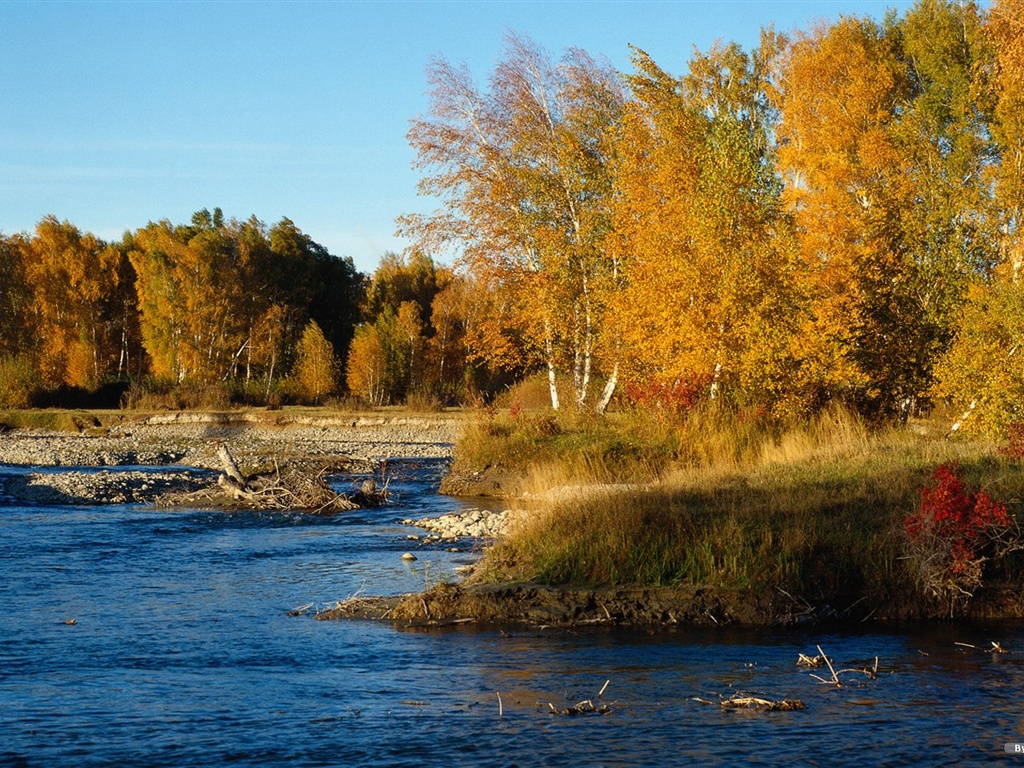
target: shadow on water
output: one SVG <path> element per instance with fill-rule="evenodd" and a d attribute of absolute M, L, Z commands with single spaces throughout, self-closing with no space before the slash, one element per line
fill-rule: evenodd
<path fill-rule="evenodd" d="M 413 591 L 445 577 L 473 554 L 418 549 L 419 562 L 402 563 L 411 530 L 397 520 L 461 509 L 461 501 L 436 497 L 444 462 L 390 462 L 378 479 L 389 478 L 395 506 L 327 518 L 285 513 L 172 512 L 135 507 L 0 506 L 0 605 L 0 765 L 399 765 L 679 765 L 694 764 L 929 765 L 1013 763 L 1002 744 L 1024 739 L 1024 628 L 1017 624 L 866 626 L 843 631 L 659 630 L 651 632 L 463 629 L 401 632 L 386 624 L 318 621 L 286 614 L 298 605 L 323 605 L 358 593 L 383 594 Z M 740 692 L 776 699 L 800 698 L 807 709 L 793 712 L 724 711 L 717 701 Z M 840 669 L 880 664 L 877 677 L 843 672 L 841 688 L 814 680 L 828 670 L 797 667 L 798 654 L 816 655 L 819 644 Z M 610 706 L 610 714 L 569 716 L 552 714 L 585 700 Z M 363 477 L 337 477 L 339 488 Z M 1010 652 L 991 653 L 992 641 Z"/>

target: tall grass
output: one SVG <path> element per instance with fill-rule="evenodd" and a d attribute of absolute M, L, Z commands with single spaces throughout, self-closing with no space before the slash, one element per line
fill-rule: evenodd
<path fill-rule="evenodd" d="M 44 409 L 14 409 L 12 410 L 0 410 L 0 431 L 7 429 L 19 429 L 77 433 L 100 427 L 101 423 L 95 412 L 82 410 Z"/>
<path fill-rule="evenodd" d="M 477 421 L 465 429 L 456 450 L 454 471 L 471 471 L 491 467 L 527 476 L 534 474 L 555 476 L 578 482 L 613 482 L 620 479 L 649 480 L 659 476 L 676 461 L 679 455 L 678 432 L 655 420 L 629 418 L 601 419 L 585 414 L 556 414 L 549 412 L 530 413 L 524 412 L 514 417 L 491 416 Z"/>
<path fill-rule="evenodd" d="M 513 534 L 488 552 L 480 570 L 480 579 L 583 585 L 673 585 L 692 582 L 734 589 L 783 589 L 811 600 L 832 600 L 838 595 L 892 595 L 912 588 L 902 557 L 902 521 L 920 501 L 919 489 L 934 465 L 956 458 L 965 466 L 975 484 L 998 488 L 1001 498 L 1024 498 L 1024 476 L 1019 463 L 999 458 L 993 445 L 931 439 L 904 429 L 873 430 L 851 414 L 836 408 L 802 424 L 780 425 L 708 408 L 673 426 L 633 417 L 603 424 L 548 419 L 517 425 L 495 420 L 471 437 L 475 456 L 520 467 L 531 477 L 535 494 L 556 501 L 527 508 Z M 643 487 L 606 488 L 567 494 L 542 493 L 546 489 L 583 483 L 641 481 L 654 481 Z"/>

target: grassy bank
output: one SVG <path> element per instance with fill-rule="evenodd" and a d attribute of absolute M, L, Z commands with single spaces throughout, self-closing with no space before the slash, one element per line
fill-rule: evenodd
<path fill-rule="evenodd" d="M 754 591 L 783 590 L 813 603 L 868 597 L 875 604 L 935 603 L 936 611 L 945 611 L 952 593 L 936 594 L 921 583 L 919 563 L 909 560 L 904 518 L 921 507 L 921 490 L 937 465 L 958 461 L 967 487 L 984 488 L 1018 514 L 1024 494 L 1024 474 L 1020 462 L 1001 457 L 995 445 L 932 436 L 910 429 L 871 429 L 847 413 L 832 411 L 809 423 L 787 427 L 765 424 L 733 414 L 704 411 L 674 425 L 637 416 L 602 422 L 544 415 L 492 420 L 468 431 L 457 452 L 459 467 L 495 465 L 523 473 L 532 492 L 556 501 L 532 505 L 512 535 L 488 552 L 477 578 L 489 582 L 526 581 L 544 584 L 586 586 L 707 584 L 722 589 Z M 1024 563 L 1015 555 L 984 563 L 986 582 L 1020 580 Z M 553 493 L 551 488 L 597 483 L 643 483 L 644 487 Z"/>

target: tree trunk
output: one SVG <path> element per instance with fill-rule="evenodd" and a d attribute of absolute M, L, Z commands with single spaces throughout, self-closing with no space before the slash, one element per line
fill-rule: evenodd
<path fill-rule="evenodd" d="M 550 396 L 553 410 L 559 410 L 559 400 L 556 382 L 556 372 L 554 362 L 554 358 L 553 341 L 551 335 L 550 321 L 545 321 L 545 348 Z"/>
<path fill-rule="evenodd" d="M 222 443 L 218 446 L 217 455 L 221 462 L 224 473 L 226 475 L 244 489 L 248 481 L 246 477 L 241 473 L 236 463 L 230 453 L 226 445 Z"/>
<path fill-rule="evenodd" d="M 579 326 L 579 309 L 577 304 L 576 330 L 573 341 L 574 351 L 574 381 L 577 410 L 583 410 L 589 393 L 589 387 L 592 364 L 593 330 L 592 320 L 586 279 L 584 279 L 583 310 L 583 328 L 581 333 Z"/>
<path fill-rule="evenodd" d="M 607 381 L 606 385 L 596 406 L 596 411 L 598 415 L 603 415 L 605 412 L 616 388 L 619 370 L 619 363 L 616 358 L 612 372 Z"/>

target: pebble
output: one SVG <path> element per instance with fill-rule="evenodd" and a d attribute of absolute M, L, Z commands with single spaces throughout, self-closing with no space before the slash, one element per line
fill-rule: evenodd
<path fill-rule="evenodd" d="M 107 434 L 82 434 L 28 430 L 5 432 L 0 440 L 0 463 L 30 466 L 111 466 L 184 464 L 188 466 L 219 469 L 220 463 L 216 455 L 217 443 L 228 442 L 235 458 L 243 460 L 248 456 L 268 457 L 285 453 L 315 456 L 344 456 L 372 462 L 395 456 L 414 458 L 451 458 L 454 443 L 463 426 L 461 420 L 417 418 L 342 419 L 340 415 L 322 418 L 320 423 L 301 423 L 301 416 L 283 426 L 256 421 L 243 412 L 233 416 L 238 422 L 209 421 L 210 414 L 181 413 L 111 427 Z"/>
<path fill-rule="evenodd" d="M 424 528 L 431 532 L 423 538 L 428 542 L 442 540 L 449 541 L 461 538 L 494 538 L 506 535 L 509 531 L 513 514 L 512 510 L 497 512 L 476 509 L 457 514 L 452 513 L 433 518 L 415 520 L 409 519 L 401 520 L 402 524 Z"/>
<path fill-rule="evenodd" d="M 305 456 L 347 460 L 350 465 L 377 467 L 381 459 L 396 456 L 419 458 L 449 458 L 463 423 L 458 419 L 390 418 L 367 419 L 330 414 L 321 418 L 297 417 L 285 424 L 266 423 L 266 416 L 241 413 L 225 415 L 186 412 L 162 415 L 111 427 L 106 434 L 81 434 L 25 430 L 8 432 L 0 436 L 0 464 L 46 467 L 87 467 L 164 466 L 171 464 L 220 471 L 217 445 L 227 443 L 240 464 L 251 458 L 258 462 L 279 456 Z M 109 469 L 98 472 L 63 472 L 0 476 L 6 494 L 15 498 L 45 503 L 151 503 L 165 491 L 194 490 L 207 483 L 185 471 L 144 472 Z"/>

